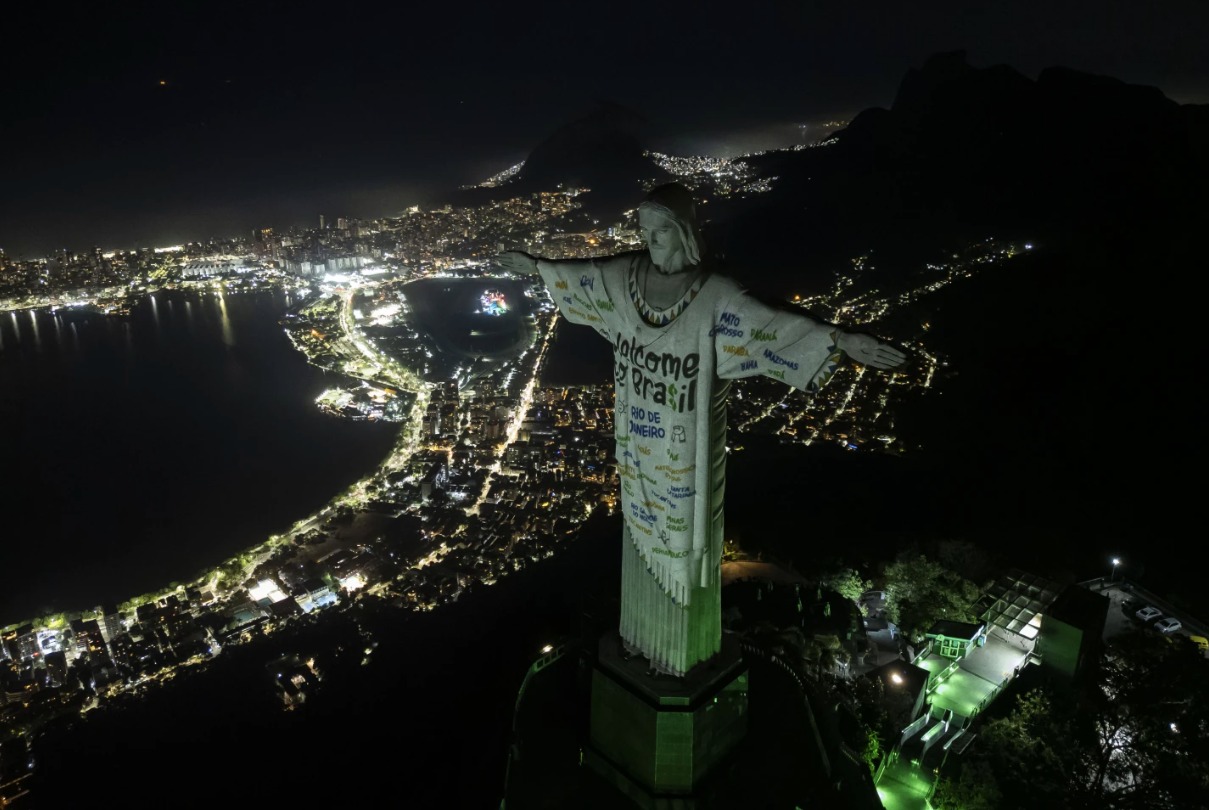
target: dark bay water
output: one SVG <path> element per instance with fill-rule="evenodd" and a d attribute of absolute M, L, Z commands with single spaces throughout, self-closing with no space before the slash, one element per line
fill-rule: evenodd
<path fill-rule="evenodd" d="M 424 279 L 408 283 L 403 291 L 410 302 L 417 325 L 433 336 L 442 350 L 462 356 L 500 358 L 517 353 L 526 343 L 530 331 L 525 319 L 528 303 L 520 283 L 506 279 L 483 278 L 479 279 Z M 486 315 L 481 310 L 481 296 L 489 290 L 503 293 L 508 310 L 502 315 Z"/>
<path fill-rule="evenodd" d="M 5 470 L 0 489 L 0 625 L 54 610 L 72 610 L 120 600 L 174 581 L 190 579 L 206 567 L 289 526 L 374 467 L 387 455 L 399 429 L 397 425 L 344 422 L 321 414 L 312 404 L 318 393 L 341 380 L 305 363 L 277 322 L 293 300 L 284 291 L 220 296 L 172 291 L 144 299 L 126 320 L 86 314 L 0 313 L 0 462 Z"/>
<path fill-rule="evenodd" d="M 540 378 L 541 383 L 547 385 L 587 385 L 612 383 L 614 376 L 612 346 L 591 327 L 573 324 L 563 319 L 557 325 L 554 339 L 549 348 Z"/>

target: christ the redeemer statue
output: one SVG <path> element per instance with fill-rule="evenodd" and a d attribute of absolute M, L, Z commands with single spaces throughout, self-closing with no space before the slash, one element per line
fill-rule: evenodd
<path fill-rule="evenodd" d="M 497 264 L 516 273 L 540 272 L 562 314 L 573 323 L 592 326 L 613 345 L 615 381 L 615 432 L 624 528 L 620 636 L 628 653 L 644 655 L 656 671 L 681 676 L 719 651 L 721 643 L 720 605 L 727 400 L 729 381 L 761 374 L 808 392 L 818 391 L 845 357 L 877 369 L 893 369 L 905 361 L 904 353 L 867 335 L 848 332 L 800 313 L 772 308 L 749 296 L 735 281 L 715 271 L 704 251 L 691 196 L 682 186 L 671 184 L 655 188 L 639 208 L 639 223 L 647 250 L 588 260 L 548 260 L 515 250 L 498 255 Z"/>

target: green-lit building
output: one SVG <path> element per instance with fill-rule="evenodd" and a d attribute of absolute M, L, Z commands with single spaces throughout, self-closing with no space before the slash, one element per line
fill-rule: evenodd
<path fill-rule="evenodd" d="M 986 643 L 986 625 L 982 623 L 974 623 L 944 620 L 937 620 L 928 631 L 925 636 L 933 652 L 947 658 L 958 660 L 964 657 L 974 649 Z"/>
<path fill-rule="evenodd" d="M 1045 670 L 1068 682 L 1075 682 L 1095 662 L 1102 648 L 1103 631 L 1111 601 L 1104 593 L 1092 591 L 1079 585 L 1071 585 L 1064 589 L 1042 616 L 1041 631 L 1037 640 L 1036 651 Z"/>

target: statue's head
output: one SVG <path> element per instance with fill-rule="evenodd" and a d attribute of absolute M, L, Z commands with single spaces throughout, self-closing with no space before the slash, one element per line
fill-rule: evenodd
<path fill-rule="evenodd" d="M 639 226 L 654 264 L 664 273 L 675 273 L 701 263 L 703 243 L 696 219 L 695 204 L 688 190 L 679 184 L 671 183 L 656 187 L 647 196 L 646 200 L 640 205 L 638 215 Z"/>

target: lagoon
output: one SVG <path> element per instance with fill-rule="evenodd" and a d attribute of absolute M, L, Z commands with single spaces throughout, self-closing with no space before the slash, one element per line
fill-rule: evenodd
<path fill-rule="evenodd" d="M 277 321 L 299 299 L 285 291 L 227 294 L 166 291 L 143 298 L 124 319 L 79 311 L 0 313 L 0 463 L 5 468 L 0 495 L 0 626 L 52 612 L 86 609 L 192 578 L 210 566 L 289 527 L 367 473 L 388 455 L 401 427 L 397 424 L 344 421 L 321 413 L 313 403 L 321 391 L 342 380 L 310 365 L 293 347 Z"/>

